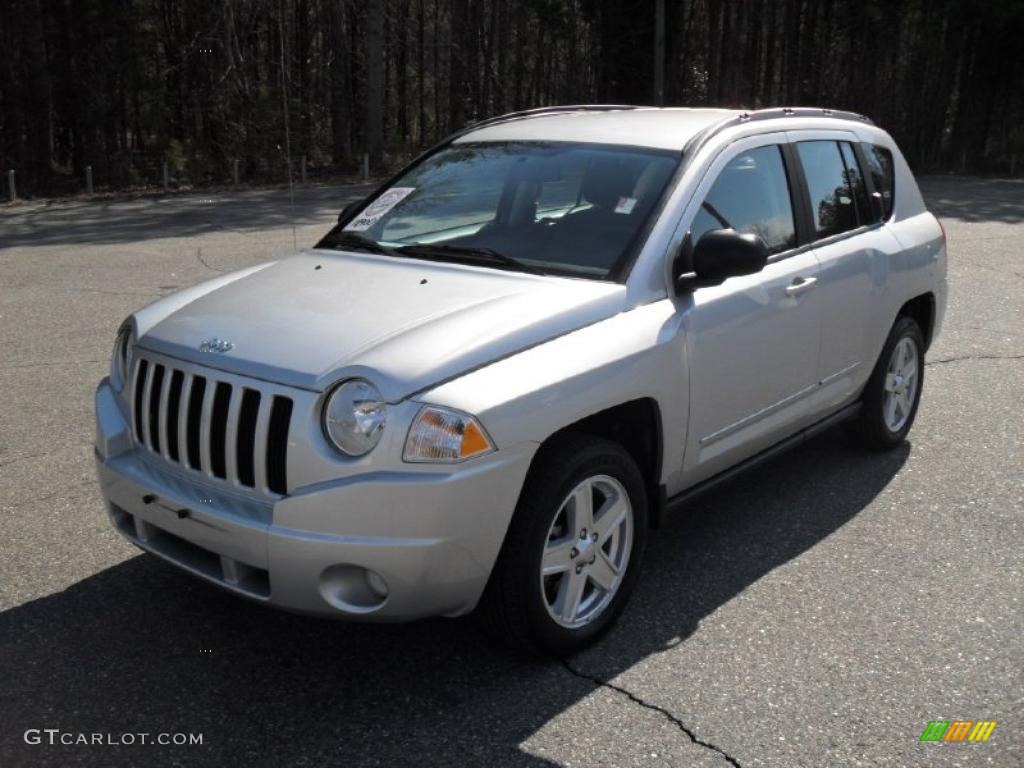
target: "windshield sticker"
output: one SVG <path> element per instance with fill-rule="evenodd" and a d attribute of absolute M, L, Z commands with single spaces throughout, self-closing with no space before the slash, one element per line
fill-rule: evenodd
<path fill-rule="evenodd" d="M 620 197 L 616 206 L 614 212 L 618 214 L 630 214 L 634 208 L 637 202 L 637 199 L 633 197 Z"/>
<path fill-rule="evenodd" d="M 354 219 L 344 227 L 344 231 L 363 231 L 368 229 L 400 202 L 416 189 L 412 187 L 395 187 L 386 191 Z"/>

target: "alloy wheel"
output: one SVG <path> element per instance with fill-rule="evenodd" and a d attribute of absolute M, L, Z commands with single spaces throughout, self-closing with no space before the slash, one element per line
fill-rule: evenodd
<path fill-rule="evenodd" d="M 541 562 L 540 587 L 545 604 L 552 619 L 562 626 L 575 629 L 587 625 L 601 615 L 613 600 L 627 570 L 633 538 L 634 514 L 629 497 L 621 483 L 609 475 L 595 475 L 580 482 L 560 504 L 549 529 Z"/>

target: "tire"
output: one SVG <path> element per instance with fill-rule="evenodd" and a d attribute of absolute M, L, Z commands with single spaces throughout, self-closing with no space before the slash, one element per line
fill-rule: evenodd
<path fill-rule="evenodd" d="M 616 442 L 584 435 L 567 435 L 541 448 L 531 467 L 501 550 L 477 612 L 486 629 L 499 640 L 527 653 L 563 655 L 579 650 L 597 639 L 614 621 L 626 603 L 639 575 L 648 532 L 648 507 L 644 480 L 633 458 Z M 592 514 L 599 515 L 583 540 L 577 530 L 587 526 L 586 498 L 592 499 Z M 541 566 L 546 555 L 548 569 L 564 569 L 542 577 Z M 574 609 L 572 598 L 575 593 L 581 596 Z M 618 576 L 610 564 L 619 563 Z M 599 580 L 612 589 L 598 587 Z"/>
<path fill-rule="evenodd" d="M 849 431 L 863 446 L 876 450 L 891 450 L 903 442 L 915 419 L 924 383 L 924 355 L 925 347 L 923 334 L 916 321 L 908 317 L 899 317 L 891 330 L 862 396 L 862 407 L 857 417 L 849 423 Z M 902 368 L 894 356 L 899 348 L 901 354 L 912 353 L 916 366 L 912 382 L 905 364 Z M 901 388 L 903 397 L 891 390 Z M 895 381 L 890 380 L 890 373 L 898 376 Z"/>

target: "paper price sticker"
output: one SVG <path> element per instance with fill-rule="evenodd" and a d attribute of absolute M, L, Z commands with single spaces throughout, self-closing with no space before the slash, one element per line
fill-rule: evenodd
<path fill-rule="evenodd" d="M 394 187 L 386 191 L 354 219 L 345 226 L 345 231 L 365 231 L 371 227 L 395 206 L 413 192 L 416 188 L 410 187 Z"/>
<path fill-rule="evenodd" d="M 618 214 L 630 214 L 634 208 L 637 202 L 637 199 L 633 197 L 620 197 L 616 206 L 614 212 Z"/>

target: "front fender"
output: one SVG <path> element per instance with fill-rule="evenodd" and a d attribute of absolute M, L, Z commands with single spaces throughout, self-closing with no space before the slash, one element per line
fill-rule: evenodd
<path fill-rule="evenodd" d="M 669 300 L 661 300 L 617 315 L 483 367 L 421 394 L 417 400 L 451 407 L 477 415 L 495 441 L 499 450 L 526 442 L 541 443 L 557 431 L 595 413 L 623 403 L 644 398 L 653 398 L 659 406 L 665 440 L 661 482 L 665 482 L 681 467 L 686 423 L 689 386 L 682 341 L 681 318 Z"/>

